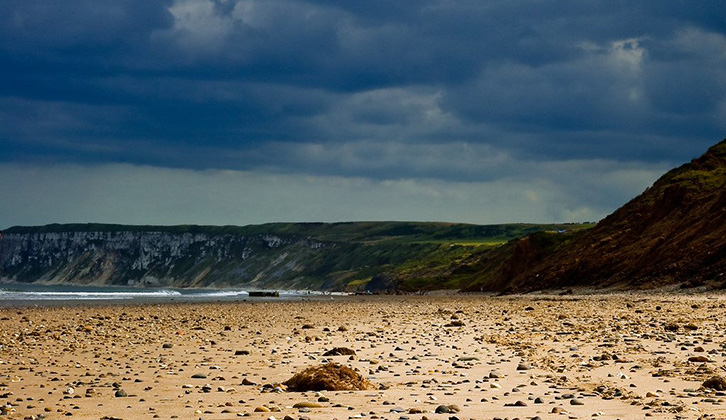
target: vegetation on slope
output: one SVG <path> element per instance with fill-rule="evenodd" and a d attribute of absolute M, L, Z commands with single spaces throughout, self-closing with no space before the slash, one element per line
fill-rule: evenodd
<path fill-rule="evenodd" d="M 149 284 L 146 279 L 151 279 L 154 285 L 186 287 L 231 287 L 254 283 L 260 286 L 338 290 L 352 290 L 383 289 L 412 291 L 462 287 L 472 280 L 472 276 L 459 274 L 456 269 L 474 256 L 486 254 L 513 239 L 536 232 L 581 229 L 589 225 L 548 225 L 526 224 L 480 225 L 442 223 L 391 222 L 354 222 L 350 223 L 280 223 L 251 226 L 134 226 L 95 224 L 52 225 L 31 227 L 15 227 L 5 230 L 6 234 L 39 235 L 35 240 L 42 241 L 45 234 L 99 232 L 140 236 L 144 234 L 203 234 L 219 239 L 215 240 L 222 249 L 212 249 L 205 244 L 190 245 L 187 254 L 157 258 L 142 270 L 124 262 L 139 258 L 141 252 L 138 248 L 106 250 L 101 240 L 95 239 L 93 250 L 71 259 L 56 259 L 51 266 L 41 266 L 37 263 L 48 259 L 31 257 L 26 265 L 0 267 L 0 275 L 18 281 L 50 281 L 97 282 L 101 279 L 108 284 Z M 283 239 L 278 247 L 268 247 L 263 239 L 269 235 Z M 31 247 L 26 253 L 38 252 L 39 247 Z"/>

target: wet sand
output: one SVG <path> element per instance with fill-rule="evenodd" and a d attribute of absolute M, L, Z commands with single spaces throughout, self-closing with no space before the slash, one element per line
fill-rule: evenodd
<path fill-rule="evenodd" d="M 496 419 L 573 419 L 577 418 L 634 419 L 641 418 L 670 419 L 726 418 L 726 392 L 701 387 L 704 381 L 714 376 L 726 376 L 726 298 L 722 295 L 599 295 L 578 297 L 396 297 L 374 296 L 307 301 L 52 307 L 0 309 L 0 401 L 5 418 L 152 419 L 222 419 L 244 417 L 255 419 Z M 376 386 L 375 390 L 357 391 L 287 392 L 280 384 L 302 369 L 332 360 L 355 369 Z M 355 350 L 355 356 L 322 356 L 335 346 Z M 312 407 L 294 408 L 299 402 Z"/>

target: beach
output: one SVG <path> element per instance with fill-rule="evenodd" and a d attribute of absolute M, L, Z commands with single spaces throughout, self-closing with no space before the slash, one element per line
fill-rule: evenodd
<path fill-rule="evenodd" d="M 678 295 L 605 294 L 582 296 L 385 296 L 325 297 L 302 301 L 280 300 L 193 303 L 60 305 L 1 308 L 0 313 L 0 400 L 3 417 L 14 419 L 64 418 L 95 419 L 221 419 L 243 417 L 255 419 L 510 419 L 639 418 L 726 419 L 726 391 L 702 386 L 708 379 L 726 375 L 726 296 L 718 294 Z M 306 368 L 334 362 L 352 368 L 374 386 L 363 390 L 290 392 L 283 383 Z M 351 350 L 355 354 L 323 355 L 336 347 Z"/>

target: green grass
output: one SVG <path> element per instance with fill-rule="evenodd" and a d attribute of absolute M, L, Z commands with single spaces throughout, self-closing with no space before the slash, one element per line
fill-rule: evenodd
<path fill-rule="evenodd" d="M 179 225 L 173 226 L 99 224 L 53 224 L 42 226 L 17 226 L 6 229 L 4 233 L 48 233 L 71 232 L 157 232 L 181 234 L 186 233 L 201 233 L 213 235 L 242 235 L 246 236 L 273 235 L 292 237 L 302 237 L 320 241 L 374 243 L 388 242 L 397 243 L 455 243 L 459 244 L 503 242 L 538 231 L 563 229 L 574 230 L 591 227 L 587 224 L 527 224 L 523 223 L 488 225 L 477 225 L 458 223 L 428 222 L 347 222 L 343 223 L 276 223 L 256 225 L 238 226 Z"/>
<path fill-rule="evenodd" d="M 494 247 L 499 246 L 508 242 L 508 240 L 502 239 L 481 239 L 473 238 L 471 239 L 446 239 L 432 240 L 411 242 L 411 243 L 426 244 L 447 244 L 460 246 L 479 247 Z"/>
<path fill-rule="evenodd" d="M 370 282 L 370 278 L 368 279 L 359 279 L 351 281 L 347 284 L 348 287 L 354 289 L 364 285 Z"/>

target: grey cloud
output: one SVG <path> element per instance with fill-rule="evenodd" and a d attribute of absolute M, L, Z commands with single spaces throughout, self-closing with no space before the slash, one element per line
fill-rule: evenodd
<path fill-rule="evenodd" d="M 641 172 L 685 162 L 722 137 L 726 126 L 726 12 L 719 1 L 685 2 L 524 1 L 430 0 L 373 1 L 277 0 L 62 1 L 11 0 L 0 3 L 0 123 L 0 162 L 106 164 L 126 163 L 184 169 L 227 169 L 282 176 L 363 179 L 372 190 L 393 185 L 460 185 L 509 183 L 543 178 L 542 187 L 566 203 L 556 182 L 567 183 L 572 177 L 553 175 L 552 164 L 582 172 L 566 162 L 620 161 L 637 180 Z M 630 187 L 620 177 L 612 186 L 596 183 L 587 188 L 572 187 L 595 214 L 622 199 Z M 488 199 L 496 201 L 507 194 L 501 191 Z M 578 215 L 574 201 L 567 206 Z"/>
<path fill-rule="evenodd" d="M 133 49 L 146 42 L 152 31 L 170 26 L 174 20 L 168 10 L 171 0 L 154 1 L 136 0 L 124 0 L 111 2 L 88 0 L 71 0 L 59 2 L 50 2 L 34 0 L 6 0 L 0 6 L 0 51 L 11 52 L 15 58 L 23 58 L 39 64 L 52 62 L 57 65 L 72 60 L 78 60 L 94 67 L 108 65 L 104 61 L 93 61 L 101 57 L 107 58 L 110 51 Z"/>

